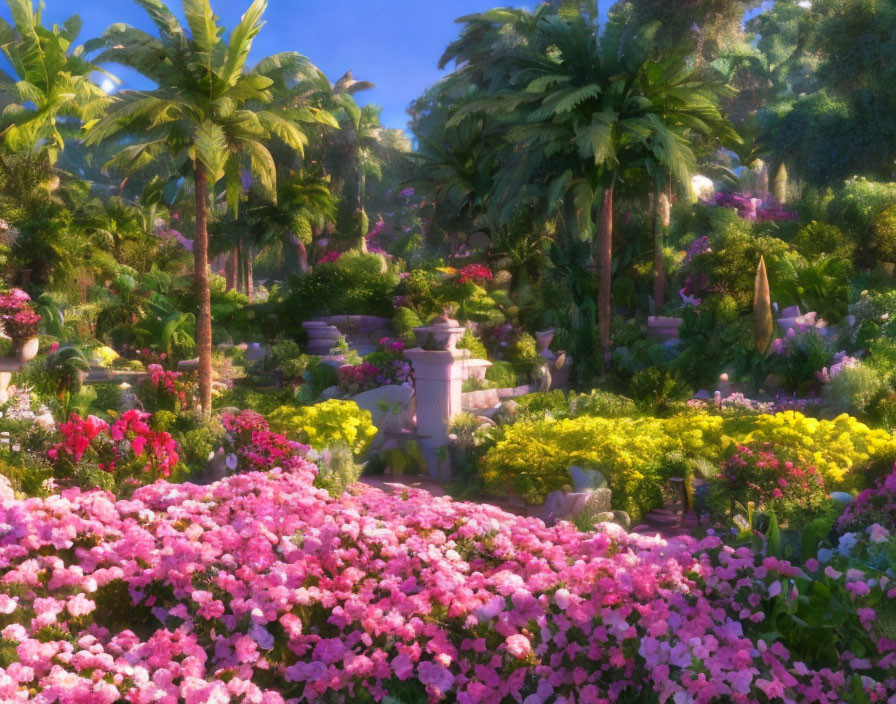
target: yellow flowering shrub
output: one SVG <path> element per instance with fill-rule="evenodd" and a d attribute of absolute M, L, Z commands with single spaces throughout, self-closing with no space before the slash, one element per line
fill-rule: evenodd
<path fill-rule="evenodd" d="M 355 456 L 360 456 L 365 453 L 377 432 L 377 428 L 373 425 L 371 413 L 360 408 L 354 401 L 332 399 L 311 406 L 280 406 L 267 417 L 272 430 L 309 445 L 314 449 L 321 450 L 337 444 L 344 444 L 350 448 Z"/>
<path fill-rule="evenodd" d="M 102 346 L 94 349 L 92 353 L 93 360 L 99 367 L 111 367 L 115 361 L 119 356 L 117 352 L 108 346 Z"/>
<path fill-rule="evenodd" d="M 482 459 L 481 472 L 486 489 L 495 494 L 518 494 L 533 503 L 541 502 L 550 491 L 562 488 L 570 483 L 568 468 L 574 465 L 598 469 L 605 475 L 614 493 L 613 504 L 638 518 L 661 502 L 661 487 L 665 480 L 662 459 L 672 453 L 688 459 L 702 459 L 717 465 L 733 453 L 737 445 L 752 442 L 769 442 L 792 451 L 804 461 L 817 467 L 831 488 L 849 488 L 861 479 L 850 473 L 875 457 L 896 451 L 896 440 L 886 431 L 871 429 L 854 418 L 844 415 L 832 420 L 816 420 L 795 412 L 767 415 L 728 417 L 701 412 L 693 412 L 667 418 L 608 418 L 583 416 L 574 419 L 526 421 L 506 427 L 501 437 Z"/>

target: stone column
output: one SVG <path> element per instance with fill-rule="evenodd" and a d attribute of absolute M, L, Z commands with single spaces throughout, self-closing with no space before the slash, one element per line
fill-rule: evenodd
<path fill-rule="evenodd" d="M 417 420 L 417 431 L 431 477 L 444 481 L 450 480 L 451 471 L 447 450 L 450 423 L 462 410 L 461 390 L 465 374 L 464 362 L 470 354 L 467 350 L 446 349 L 438 350 L 425 350 L 420 347 L 405 351 L 405 355 L 411 363 L 414 371 Z"/>

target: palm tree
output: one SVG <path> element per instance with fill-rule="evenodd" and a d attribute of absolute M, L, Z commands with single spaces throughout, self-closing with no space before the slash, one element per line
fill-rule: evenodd
<path fill-rule="evenodd" d="M 66 144 L 60 126 L 66 119 L 89 120 L 101 115 L 112 99 L 91 80 L 91 74 L 102 70 L 86 59 L 84 46 L 72 47 L 83 24 L 77 15 L 50 29 L 41 26 L 41 10 L 35 11 L 30 0 L 7 0 L 14 25 L 0 18 L 0 46 L 14 72 L 15 78 L 0 70 L 0 98 L 4 108 L 0 117 L 0 135 L 5 150 L 35 159 L 45 157 L 52 165 Z"/>
<path fill-rule="evenodd" d="M 261 108 L 271 102 L 272 78 L 244 69 L 253 41 L 260 30 L 267 0 L 255 0 L 226 39 L 208 0 L 182 0 L 188 31 L 160 0 L 136 0 L 146 11 L 158 31 L 158 38 L 128 25 L 112 25 L 100 39 L 104 50 L 94 59 L 98 63 L 114 62 L 136 69 L 159 87 L 148 91 L 122 90 L 109 113 L 89 127 L 87 141 L 89 145 L 125 133 L 136 140 L 123 147 L 107 166 L 129 172 L 152 167 L 193 178 L 195 206 L 194 277 L 197 300 L 196 339 L 199 361 L 200 404 L 207 414 L 211 409 L 211 324 L 208 252 L 208 221 L 209 189 L 223 179 L 229 210 L 238 212 L 244 169 L 249 168 L 259 187 L 272 199 L 276 198 L 276 167 L 267 145 L 274 137 L 301 154 L 308 138 L 289 115 Z"/>
<path fill-rule="evenodd" d="M 524 201 L 539 197 L 549 213 L 572 204 L 581 236 L 590 236 L 597 211 L 598 318 L 605 361 L 609 356 L 612 277 L 613 200 L 616 183 L 628 167 L 643 166 L 678 183 L 689 184 L 696 157 L 684 133 L 689 130 L 737 139 L 735 134 L 721 117 L 714 98 L 719 86 L 701 81 L 682 58 L 655 58 L 653 46 L 657 23 L 632 32 L 612 25 L 602 35 L 592 15 L 567 11 L 560 15 L 545 13 L 521 17 L 518 11 L 491 11 L 492 22 L 515 24 L 514 33 L 529 37 L 520 47 L 514 60 L 519 68 L 505 85 L 459 110 L 453 121 L 463 120 L 466 113 L 484 112 L 507 123 L 507 137 L 512 146 L 497 181 L 496 190 L 510 214 Z"/>

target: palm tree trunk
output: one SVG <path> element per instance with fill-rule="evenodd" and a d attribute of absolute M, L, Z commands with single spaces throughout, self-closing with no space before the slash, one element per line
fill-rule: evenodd
<path fill-rule="evenodd" d="M 605 370 L 609 363 L 610 349 L 612 277 L 612 249 L 613 209 L 614 184 L 612 180 L 604 192 L 598 227 L 598 263 L 599 269 L 598 310 L 600 338 Z"/>
<path fill-rule="evenodd" d="M 247 244 L 246 261 L 246 293 L 251 304 L 254 295 L 254 278 L 253 261 L 254 257 L 251 244 Z"/>
<path fill-rule="evenodd" d="M 201 163 L 196 162 L 194 174 L 196 215 L 194 245 L 194 279 L 197 302 L 196 329 L 196 340 L 199 362 L 198 367 L 199 399 L 202 412 L 208 417 L 211 413 L 212 379 L 211 356 L 211 342 L 212 338 L 211 323 L 208 251 L 207 209 L 207 186 L 205 170 Z"/>
<path fill-rule="evenodd" d="M 302 274 L 308 273 L 311 269 L 308 259 L 308 254 L 306 244 L 298 237 L 292 234 L 292 238 L 298 259 L 299 269 Z"/>
<path fill-rule="evenodd" d="M 665 302 L 666 272 L 664 251 L 666 231 L 669 225 L 671 204 L 668 189 L 658 182 L 655 186 L 654 203 L 654 262 L 653 266 L 654 284 L 654 298 L 655 312 L 659 314 Z"/>
<path fill-rule="evenodd" d="M 226 254 L 225 269 L 226 291 L 231 291 L 235 286 L 236 273 L 235 250 L 232 250 Z"/>

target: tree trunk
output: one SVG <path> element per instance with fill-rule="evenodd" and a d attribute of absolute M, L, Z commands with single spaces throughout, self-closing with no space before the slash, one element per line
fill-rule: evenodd
<path fill-rule="evenodd" d="M 655 313 L 659 314 L 665 302 L 666 272 L 664 250 L 666 233 L 671 219 L 671 201 L 668 187 L 658 184 L 655 187 L 654 201 L 656 205 L 654 212 L 654 262 L 653 266 L 654 284 L 654 297 Z"/>
<path fill-rule="evenodd" d="M 203 414 L 208 417 L 211 413 L 212 379 L 211 356 L 211 344 L 212 338 L 210 300 L 208 250 L 207 209 L 207 187 L 205 170 L 201 163 L 196 162 L 194 175 L 196 215 L 194 245 L 194 282 L 197 301 L 196 330 L 196 343 L 199 361 L 198 367 L 199 399 Z"/>
<path fill-rule="evenodd" d="M 599 269 L 598 314 L 601 345 L 605 370 L 609 364 L 610 352 L 611 318 L 612 272 L 612 245 L 614 184 L 611 182 L 604 192 L 598 227 L 598 263 Z"/>
<path fill-rule="evenodd" d="M 310 272 L 311 268 L 309 264 L 307 248 L 305 244 L 301 239 L 294 235 L 292 237 L 294 244 L 299 265 L 299 269 L 302 274 Z"/>
<path fill-rule="evenodd" d="M 226 254 L 225 269 L 226 291 L 230 291 L 234 289 L 236 276 L 236 260 L 235 250 L 232 250 Z"/>
<path fill-rule="evenodd" d="M 253 262 L 254 256 L 251 244 L 247 244 L 246 249 L 246 293 L 251 304 L 254 297 L 254 277 Z"/>

